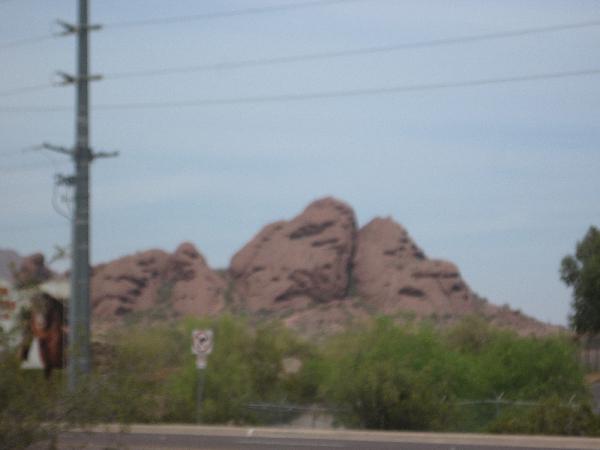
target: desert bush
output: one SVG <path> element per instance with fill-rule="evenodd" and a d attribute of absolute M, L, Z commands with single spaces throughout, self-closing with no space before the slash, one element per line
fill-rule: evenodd
<path fill-rule="evenodd" d="M 260 416 L 248 409 L 247 404 L 254 402 L 284 403 L 296 400 L 303 400 L 297 374 L 285 372 L 283 366 L 284 357 L 297 357 L 302 364 L 309 352 L 306 344 L 302 343 L 293 333 L 276 323 L 265 323 L 252 330 L 243 322 L 228 317 L 217 320 L 214 325 L 215 335 L 215 349 L 209 358 L 206 372 L 205 399 L 202 415 L 203 420 L 210 422 L 222 422 L 227 421 L 256 423 L 261 421 Z"/>
<path fill-rule="evenodd" d="M 565 403 L 572 397 L 586 403 L 589 399 L 581 369 L 575 357 L 576 351 L 570 340 L 563 336 L 535 337 L 520 337 L 516 333 L 495 329 L 478 319 L 470 318 L 445 331 L 421 325 L 397 326 L 388 319 L 382 318 L 365 328 L 354 330 L 331 339 L 323 348 L 319 370 L 314 373 L 322 378 L 319 396 L 342 409 L 337 418 L 345 425 L 382 429 L 395 429 L 471 431 L 496 430 L 491 424 L 496 422 L 501 411 L 506 418 L 521 412 L 519 408 L 502 408 L 486 402 L 501 397 L 508 402 L 522 400 L 537 402 L 555 396 Z"/>
<path fill-rule="evenodd" d="M 130 329 L 125 347 L 131 349 L 131 355 L 141 355 L 139 347 L 146 347 L 150 353 L 160 350 L 165 356 L 156 360 L 153 368 L 146 367 L 146 373 L 155 374 L 155 384 L 147 387 L 147 395 L 154 396 L 159 420 L 173 422 L 194 422 L 198 419 L 197 402 L 198 377 L 202 376 L 202 400 L 201 421 L 209 423 L 259 423 L 261 418 L 246 406 L 253 402 L 268 402 L 281 403 L 302 397 L 302 390 L 297 374 L 285 374 L 282 366 L 284 358 L 292 356 L 304 360 L 309 352 L 307 345 L 287 329 L 277 323 L 265 323 L 254 328 L 242 319 L 226 316 L 212 320 L 187 319 L 171 329 L 153 328 L 148 331 L 154 338 L 132 338 Z M 195 328 L 212 328 L 214 333 L 214 349 L 208 359 L 207 368 L 200 374 L 196 368 L 194 358 L 190 351 L 191 341 L 191 331 Z M 154 339 L 160 341 L 162 347 L 148 344 Z M 162 374 L 157 380 L 156 374 Z"/>
<path fill-rule="evenodd" d="M 55 436 L 58 430 L 52 423 L 47 423 L 47 419 L 52 412 L 53 400 L 52 390 L 43 382 L 41 374 L 24 373 L 19 369 L 20 361 L 13 355 L 3 351 L 0 357 L 0 449 L 16 449 L 25 448 L 35 442 Z M 32 380 L 30 375 L 39 375 L 36 380 Z"/>
<path fill-rule="evenodd" d="M 552 396 L 529 408 L 517 407 L 508 408 L 487 426 L 487 431 L 497 433 L 559 435 L 600 436 L 600 418 L 593 413 L 589 402 L 580 403 L 572 402 L 566 402 L 557 396 Z"/>
<path fill-rule="evenodd" d="M 565 337 L 526 338 L 492 328 L 481 320 L 469 318 L 447 330 L 413 324 L 399 326 L 386 317 L 322 341 L 318 347 L 305 341 L 279 323 L 263 323 L 254 327 L 238 317 L 223 316 L 212 320 L 187 319 L 176 323 L 148 326 L 141 323 L 115 330 L 95 347 L 94 371 L 82 383 L 79 391 L 67 393 L 59 370 L 47 384 L 36 371 L 21 371 L 14 355 L 4 351 L 0 363 L 0 435 L 15 448 L 21 448 L 38 439 L 51 438 L 62 429 L 99 423 L 170 422 L 243 423 L 267 423 L 273 418 L 248 408 L 249 403 L 296 404 L 317 404 L 330 407 L 339 423 L 352 427 L 390 429 L 597 434 L 598 424 L 591 412 L 589 398 L 573 344 Z M 195 328 L 212 328 L 216 343 L 203 374 L 203 401 L 200 417 L 197 408 L 198 371 L 191 350 L 191 331 Z M 484 401 L 497 398 L 501 393 L 505 401 L 528 400 L 531 406 L 498 405 Z M 291 369 L 284 364 L 286 360 L 293 362 Z"/>
<path fill-rule="evenodd" d="M 464 393 L 470 398 L 483 398 L 492 399 L 501 395 L 506 399 L 535 400 L 547 398 L 555 394 L 566 401 L 574 395 L 586 397 L 587 393 L 584 381 L 584 373 L 576 357 L 577 349 L 570 339 L 563 335 L 554 335 L 543 337 L 522 337 L 511 331 L 494 328 L 479 319 L 471 317 L 461 322 L 447 332 L 444 337 L 451 351 L 457 352 L 468 361 L 468 365 L 472 367 L 473 382 L 469 386 L 473 391 Z"/>
<path fill-rule="evenodd" d="M 451 402 L 462 379 L 467 382 L 468 372 L 459 359 L 450 359 L 444 347 L 432 329 L 425 328 L 409 331 L 394 325 L 389 319 L 379 319 L 371 326 L 338 336 L 330 341 L 325 350 L 326 371 L 323 387 L 324 397 L 341 409 L 339 418 L 345 425 L 384 429 L 442 429 L 449 420 L 452 407 Z"/>

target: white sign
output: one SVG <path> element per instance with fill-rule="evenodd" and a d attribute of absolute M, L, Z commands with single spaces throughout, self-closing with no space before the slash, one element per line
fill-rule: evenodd
<path fill-rule="evenodd" d="M 210 330 L 192 330 L 192 353 L 196 355 L 196 364 L 197 368 L 202 369 L 206 368 L 206 360 L 208 355 L 212 352 L 213 346 L 213 331 L 209 329 Z"/>

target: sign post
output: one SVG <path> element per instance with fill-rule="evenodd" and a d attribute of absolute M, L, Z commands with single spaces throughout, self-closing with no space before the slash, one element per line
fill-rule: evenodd
<path fill-rule="evenodd" d="M 196 355 L 196 366 L 198 371 L 197 380 L 197 389 L 196 393 L 197 407 L 197 421 L 200 422 L 202 414 L 202 407 L 204 380 L 204 373 L 206 368 L 208 355 L 212 352 L 213 346 L 213 331 L 209 329 L 207 330 L 199 330 L 197 329 L 192 331 L 192 353 Z"/>

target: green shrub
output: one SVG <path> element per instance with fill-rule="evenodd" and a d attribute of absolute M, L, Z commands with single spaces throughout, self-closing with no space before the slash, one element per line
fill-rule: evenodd
<path fill-rule="evenodd" d="M 25 373 L 19 369 L 20 361 L 13 355 L 3 352 L 0 357 L 0 449 L 18 449 L 25 448 L 37 441 L 54 437 L 58 431 L 58 426 L 48 420 L 53 414 L 54 398 L 51 386 L 47 386 L 40 373 Z"/>
<path fill-rule="evenodd" d="M 526 338 L 492 328 L 479 319 L 469 318 L 445 331 L 422 325 L 397 326 L 388 318 L 380 318 L 371 323 L 325 340 L 317 348 L 278 323 L 263 323 L 255 328 L 239 317 L 223 316 L 213 320 L 186 319 L 176 324 L 145 326 L 141 323 L 115 330 L 95 347 L 94 372 L 85 378 L 78 392 L 67 394 L 59 370 L 48 384 L 35 371 L 21 371 L 14 356 L 5 351 L 0 362 L 0 435 L 15 448 L 23 447 L 36 440 L 53 436 L 64 427 L 85 426 L 96 423 L 171 422 L 244 423 L 269 423 L 280 415 L 263 413 L 248 407 L 250 403 L 321 405 L 330 407 L 339 422 L 347 426 L 386 429 L 482 431 L 526 433 L 596 434 L 598 424 L 589 407 L 589 397 L 573 344 L 566 337 Z M 191 331 L 196 328 L 212 328 L 215 339 L 214 349 L 202 374 L 202 410 L 199 418 L 196 399 L 200 375 L 191 352 Z M 508 405 L 489 403 L 501 394 Z M 532 406 L 510 404 L 516 400 L 528 400 Z"/>
<path fill-rule="evenodd" d="M 488 431 L 496 433 L 527 434 L 596 436 L 600 434 L 600 418 L 593 413 L 589 403 L 578 404 L 574 403 L 566 403 L 557 396 L 553 396 L 532 407 L 517 407 L 509 408 L 488 426 Z"/>
<path fill-rule="evenodd" d="M 325 350 L 326 372 L 323 388 L 325 398 L 342 410 L 338 418 L 347 425 L 383 429 L 442 429 L 450 418 L 452 397 L 460 387 L 461 379 L 466 382 L 467 372 L 461 361 L 449 359 L 446 350 L 431 328 L 425 328 L 409 331 L 396 326 L 389 319 L 380 319 L 366 329 L 359 329 L 332 339 Z"/>
<path fill-rule="evenodd" d="M 474 383 L 469 385 L 476 390 L 465 394 L 472 398 L 483 398 L 492 399 L 502 395 L 506 399 L 519 400 L 533 400 L 544 399 L 551 395 L 557 395 L 567 401 L 573 395 L 585 396 L 584 374 L 576 357 L 577 349 L 567 336 L 555 335 L 544 337 L 522 337 L 511 331 L 492 328 L 481 320 L 472 317 L 466 319 L 448 331 L 445 337 L 451 350 L 456 351 L 469 360 L 468 364 L 473 368 Z"/>
<path fill-rule="evenodd" d="M 323 378 L 319 396 L 342 410 L 337 417 L 345 425 L 384 429 L 393 429 L 483 431 L 498 419 L 500 412 L 510 410 L 509 415 L 518 413 L 519 408 L 507 409 L 489 402 L 500 396 L 507 402 L 521 400 L 540 401 L 553 394 L 565 402 L 574 395 L 586 402 L 590 395 L 586 390 L 582 371 L 575 357 L 576 349 L 566 337 L 556 336 L 540 338 L 519 336 L 512 332 L 495 329 L 478 319 L 468 318 L 447 331 L 441 331 L 425 326 L 396 326 L 388 319 L 382 318 L 365 328 L 352 331 L 330 339 L 323 350 L 321 368 L 315 374 Z"/>
<path fill-rule="evenodd" d="M 223 316 L 212 321 L 188 319 L 178 327 L 180 347 L 177 351 L 182 356 L 178 368 L 171 373 L 163 385 L 164 412 L 163 421 L 192 422 L 197 421 L 197 407 L 196 403 L 199 373 L 190 350 L 192 328 L 212 328 L 214 332 L 214 349 L 208 359 L 207 367 L 202 374 L 202 409 L 201 420 L 208 423 L 259 423 L 263 418 L 248 408 L 248 404 L 256 402 L 282 403 L 292 401 L 301 401 L 304 393 L 299 374 L 285 374 L 283 368 L 283 360 L 287 357 L 298 357 L 303 363 L 311 352 L 308 345 L 299 340 L 293 333 L 276 323 L 265 323 L 254 329 L 243 320 L 229 316 Z"/>

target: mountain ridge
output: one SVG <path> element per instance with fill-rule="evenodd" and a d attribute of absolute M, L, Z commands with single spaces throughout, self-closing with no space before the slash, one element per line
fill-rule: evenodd
<path fill-rule="evenodd" d="M 522 334 L 546 334 L 562 329 L 502 306 L 494 305 L 473 292 L 455 264 L 448 261 L 428 258 L 402 225 L 389 218 L 375 218 L 362 227 L 358 227 L 354 211 L 348 204 L 331 197 L 324 197 L 311 203 L 295 217 L 267 224 L 234 255 L 227 270 L 217 270 L 210 268 L 201 254 L 191 242 L 182 243 L 172 254 L 161 250 L 150 250 L 122 257 L 93 267 L 91 300 L 94 321 L 104 323 L 113 323 L 136 315 L 164 319 L 192 315 L 242 314 L 254 319 L 269 318 L 282 320 L 286 325 L 307 335 L 326 334 L 343 330 L 353 323 L 381 314 L 395 317 L 398 321 L 427 320 L 446 325 L 468 315 L 478 315 L 495 325 L 513 329 Z"/>

